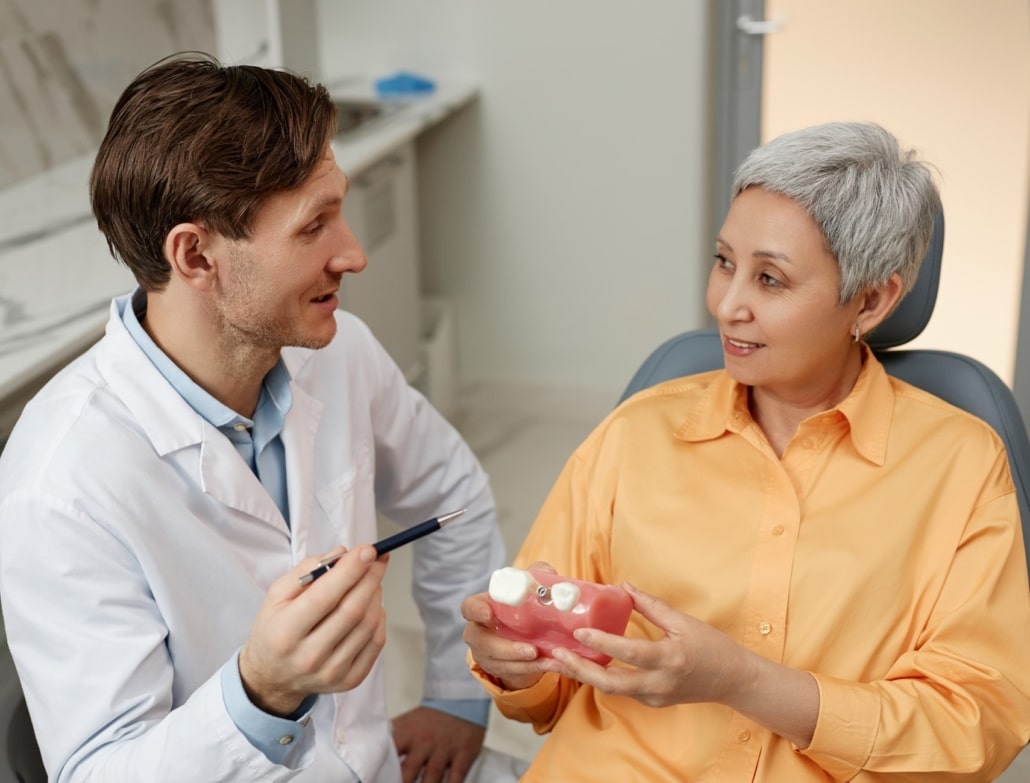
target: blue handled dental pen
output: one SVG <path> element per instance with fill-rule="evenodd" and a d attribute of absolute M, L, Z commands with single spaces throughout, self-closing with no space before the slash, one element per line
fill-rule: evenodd
<path fill-rule="evenodd" d="M 465 513 L 466 509 L 462 509 L 457 511 L 444 514 L 413 526 L 381 540 L 373 545 L 379 557 L 399 547 L 423 537 L 440 529 L 456 518 Z M 315 569 L 299 578 L 300 585 L 308 585 L 329 571 L 342 554 L 321 560 Z"/>

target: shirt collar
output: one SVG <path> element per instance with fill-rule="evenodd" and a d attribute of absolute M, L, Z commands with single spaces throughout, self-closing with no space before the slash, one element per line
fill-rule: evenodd
<path fill-rule="evenodd" d="M 265 378 L 254 420 L 244 417 L 222 403 L 197 384 L 159 348 L 142 326 L 140 319 L 146 314 L 147 304 L 146 292 L 137 287 L 122 313 L 122 320 L 129 334 L 166 380 L 197 413 L 216 428 L 232 429 L 240 425 L 247 429 L 253 428 L 259 419 L 262 431 L 268 440 L 280 431 L 286 414 L 293 402 L 290 386 L 291 377 L 281 357 Z"/>
<path fill-rule="evenodd" d="M 817 414 L 821 417 L 835 415 L 847 421 L 851 440 L 857 452 L 874 464 L 881 465 L 885 464 L 888 435 L 894 408 L 894 391 L 889 377 L 873 353 L 863 344 L 863 364 L 855 384 L 848 396 L 832 410 Z M 699 402 L 676 431 L 676 436 L 688 441 L 712 440 L 727 432 L 740 433 L 754 422 L 748 407 L 748 387 L 736 382 L 723 369 L 710 373 L 712 379 Z"/>
<path fill-rule="evenodd" d="M 848 421 L 852 441 L 857 451 L 868 460 L 878 465 L 885 465 L 888 437 L 894 409 L 895 393 L 891 380 L 873 352 L 863 343 L 863 366 L 854 387 L 849 395 L 836 408 Z"/>
<path fill-rule="evenodd" d="M 704 374 L 710 376 L 711 380 L 699 401 L 676 432 L 677 437 L 690 441 L 702 441 L 715 439 L 728 431 L 739 433 L 753 421 L 747 406 L 747 387 L 737 383 L 723 369 Z"/>
<path fill-rule="evenodd" d="M 259 451 L 270 441 L 282 431 L 285 416 L 292 404 L 291 377 L 281 357 L 265 377 L 261 394 L 255 414 L 255 448 Z"/>

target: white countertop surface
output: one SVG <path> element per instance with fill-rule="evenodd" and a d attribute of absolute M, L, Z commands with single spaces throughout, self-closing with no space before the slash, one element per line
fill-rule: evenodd
<path fill-rule="evenodd" d="M 132 275 L 112 258 L 89 210 L 87 183 L 93 155 L 75 159 L 0 192 L 0 400 L 80 352 L 101 335 L 110 297 L 132 288 Z"/>
<path fill-rule="evenodd" d="M 398 108 L 381 119 L 374 120 L 354 132 L 337 137 L 333 144 L 334 153 L 341 168 L 349 177 L 359 173 L 381 158 L 384 154 L 412 140 L 422 132 L 474 100 L 478 90 L 470 84 L 444 83 L 438 84 L 434 92 L 423 97 L 388 99 L 388 103 L 396 104 Z M 375 98 L 371 79 L 353 78 L 333 81 L 327 79 L 327 85 L 335 99 L 369 100 Z"/>
<path fill-rule="evenodd" d="M 0 404 L 23 386 L 50 373 L 83 350 L 102 335 L 111 297 L 130 291 L 134 284 L 131 274 L 111 256 L 90 212 L 87 185 L 93 157 L 91 152 L 0 192 Z M 431 95 L 410 99 L 397 99 L 401 107 L 334 141 L 333 147 L 339 166 L 351 177 L 474 99 L 477 91 L 473 86 L 440 84 Z M 353 78 L 329 83 L 334 98 L 373 98 L 371 79 Z"/>

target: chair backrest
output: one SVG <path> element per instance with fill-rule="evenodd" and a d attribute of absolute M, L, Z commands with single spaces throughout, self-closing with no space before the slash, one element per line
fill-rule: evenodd
<path fill-rule="evenodd" d="M 924 349 L 894 350 L 921 334 L 932 313 L 938 289 L 944 237 L 944 217 L 939 211 L 935 221 L 933 234 L 915 286 L 891 314 L 866 340 L 888 373 L 925 390 L 983 419 L 995 429 L 1006 446 L 1012 475 L 1016 487 L 1025 547 L 1030 563 L 1030 438 L 1011 389 L 991 370 L 979 361 L 957 353 Z M 723 355 L 718 330 L 699 329 L 680 334 L 666 340 L 649 355 L 631 379 L 619 401 L 645 388 L 665 380 L 723 367 Z"/>

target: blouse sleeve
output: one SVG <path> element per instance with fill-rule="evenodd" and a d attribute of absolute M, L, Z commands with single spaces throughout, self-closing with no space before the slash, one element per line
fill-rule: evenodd
<path fill-rule="evenodd" d="M 1009 476 L 1006 456 L 1003 450 L 992 468 L 956 551 L 930 617 L 911 651 L 901 656 L 882 680 L 867 683 L 844 681 L 816 673 L 821 701 L 814 741 L 802 753 L 842 780 L 849 779 L 859 772 L 903 774 L 905 781 L 940 781 L 942 770 L 964 770 L 947 776 L 948 780 L 988 780 L 999 775 L 1030 738 L 1030 666 L 1026 665 L 1030 642 L 1030 592 L 1017 501 Z"/>

